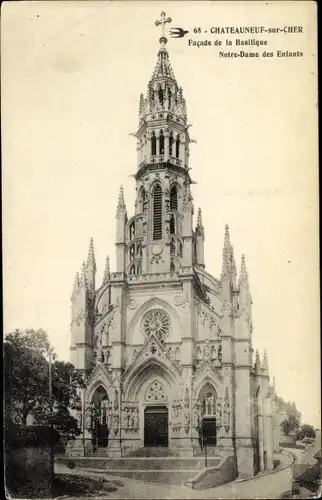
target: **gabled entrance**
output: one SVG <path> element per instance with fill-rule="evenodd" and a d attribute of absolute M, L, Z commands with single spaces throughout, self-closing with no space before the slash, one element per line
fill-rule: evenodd
<path fill-rule="evenodd" d="M 163 406 L 150 406 L 145 409 L 144 416 L 144 447 L 168 447 L 168 411 L 167 407 Z"/>

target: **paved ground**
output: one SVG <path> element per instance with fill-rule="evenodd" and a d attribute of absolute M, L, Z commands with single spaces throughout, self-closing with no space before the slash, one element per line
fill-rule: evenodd
<path fill-rule="evenodd" d="M 234 482 L 218 487 L 200 491 L 196 490 L 192 490 L 184 486 L 164 484 L 146 483 L 132 479 L 123 478 L 118 478 L 124 485 L 115 492 L 111 493 L 107 496 L 100 496 L 101 499 L 134 499 L 138 498 L 143 499 L 206 499 L 210 498 L 239 499 L 255 499 L 259 498 L 274 499 L 278 498 L 282 493 L 291 489 L 292 481 L 292 470 L 291 465 L 285 469 L 278 471 L 243 482 Z M 112 476 L 104 473 L 90 473 L 84 469 L 75 469 L 71 471 L 61 464 L 56 464 L 56 472 L 90 475 L 94 477 L 103 477 L 106 479 L 116 480 L 116 476 Z M 281 461 L 281 465 L 287 465 L 290 461 L 289 455 L 282 454 L 278 457 Z M 85 500 L 85 498 L 78 500 Z"/>

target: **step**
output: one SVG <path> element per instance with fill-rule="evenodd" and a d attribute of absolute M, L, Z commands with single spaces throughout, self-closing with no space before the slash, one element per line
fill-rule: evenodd
<path fill-rule="evenodd" d="M 179 471 L 183 470 L 198 471 L 204 467 L 205 462 L 203 457 L 124 457 L 120 458 L 108 457 L 75 457 L 71 459 L 66 457 L 58 458 L 57 462 L 66 464 L 71 460 L 74 462 L 77 467 L 100 469 L 108 471 L 113 470 L 117 471 L 128 470 L 135 471 L 150 470 Z M 208 466 L 213 467 L 219 465 L 221 458 L 219 457 L 208 457 Z"/>

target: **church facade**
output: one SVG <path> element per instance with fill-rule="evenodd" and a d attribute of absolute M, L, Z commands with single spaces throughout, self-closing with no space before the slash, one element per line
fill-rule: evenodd
<path fill-rule="evenodd" d="M 88 453 L 103 453 L 108 456 L 129 456 L 142 447 L 164 447 L 177 456 L 195 456 L 206 445 L 214 448 L 216 453 L 235 456 L 239 476 L 250 476 L 261 470 L 273 468 L 273 452 L 278 446 L 278 433 L 274 413 L 274 387 L 270 386 L 267 356 L 254 355 L 252 343 L 252 301 L 244 256 L 237 272 L 228 226 L 224 229 L 224 237 L 221 275 L 218 279 L 207 272 L 204 259 L 205 232 L 200 208 L 193 227 L 194 206 L 192 197 L 189 161 L 190 138 L 185 97 L 174 76 L 166 46 L 167 40 L 163 35 L 160 39 L 157 61 L 145 95 L 141 94 L 139 102 L 139 123 L 136 135 L 137 143 L 136 199 L 133 215 L 128 215 L 122 187 L 119 194 L 116 213 L 116 269 L 111 272 L 108 257 L 102 285 L 95 284 L 96 266 L 93 244 L 91 239 L 87 260 L 76 277 L 72 294 L 71 362 L 84 373 L 86 388 L 82 395 L 82 408 L 76 413 L 83 433 L 73 444 L 73 454 L 81 453 L 85 445 Z"/>

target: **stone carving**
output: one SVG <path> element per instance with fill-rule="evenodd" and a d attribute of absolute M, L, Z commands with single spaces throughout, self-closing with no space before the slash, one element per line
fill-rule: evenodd
<path fill-rule="evenodd" d="M 177 419 L 180 415 L 182 407 L 180 401 L 173 401 L 172 406 L 172 418 Z"/>
<path fill-rule="evenodd" d="M 176 295 L 173 300 L 174 304 L 174 305 L 179 306 L 181 306 L 183 301 L 183 299 L 182 295 Z"/>
<path fill-rule="evenodd" d="M 113 407 L 115 412 L 117 411 L 119 406 L 118 401 L 118 392 L 115 388 L 114 395 Z"/>
<path fill-rule="evenodd" d="M 157 309 L 153 310 L 147 312 L 144 316 L 142 322 L 142 330 L 147 338 L 151 333 L 155 333 L 160 340 L 162 341 L 169 335 L 170 331 L 171 322 L 170 317 L 166 312 L 162 310 Z"/>
<path fill-rule="evenodd" d="M 76 414 L 76 418 L 78 426 L 78 427 L 81 431 L 82 427 L 82 410 L 80 409 L 78 409 Z"/>
<path fill-rule="evenodd" d="M 187 387 L 186 387 L 185 391 L 184 400 L 184 430 L 186 434 L 189 432 L 190 426 L 190 404 L 189 391 Z"/>
<path fill-rule="evenodd" d="M 94 417 L 94 415 L 95 409 L 93 404 L 91 404 L 87 406 L 85 413 L 85 423 L 86 429 L 90 430 L 92 427 L 92 421 Z"/>
<path fill-rule="evenodd" d="M 205 361 L 209 361 L 211 358 L 211 352 L 210 348 L 209 341 L 208 339 L 205 340 L 204 351 L 204 357 Z"/>
<path fill-rule="evenodd" d="M 226 388 L 225 393 L 224 401 L 223 418 L 223 424 L 225 428 L 225 429 L 227 433 L 230 427 L 230 403 L 229 399 L 228 388 Z"/>
<path fill-rule="evenodd" d="M 152 383 L 149 387 L 146 393 L 145 400 L 148 401 L 162 401 L 166 400 L 164 390 L 160 382 L 156 380 L 152 382 Z"/>
<path fill-rule="evenodd" d="M 118 414 L 114 414 L 113 417 L 113 431 L 115 435 L 118 433 L 119 425 L 119 416 Z"/>
<path fill-rule="evenodd" d="M 178 346 L 175 350 L 174 358 L 176 363 L 180 364 L 181 358 L 180 353 L 180 349 Z"/>
<path fill-rule="evenodd" d="M 129 301 L 128 308 L 132 310 L 136 309 L 137 305 L 136 301 L 133 299 L 132 299 Z"/>
<path fill-rule="evenodd" d="M 221 426 L 222 424 L 222 398 L 218 398 L 217 402 L 216 403 L 216 422 L 217 426 Z"/>

